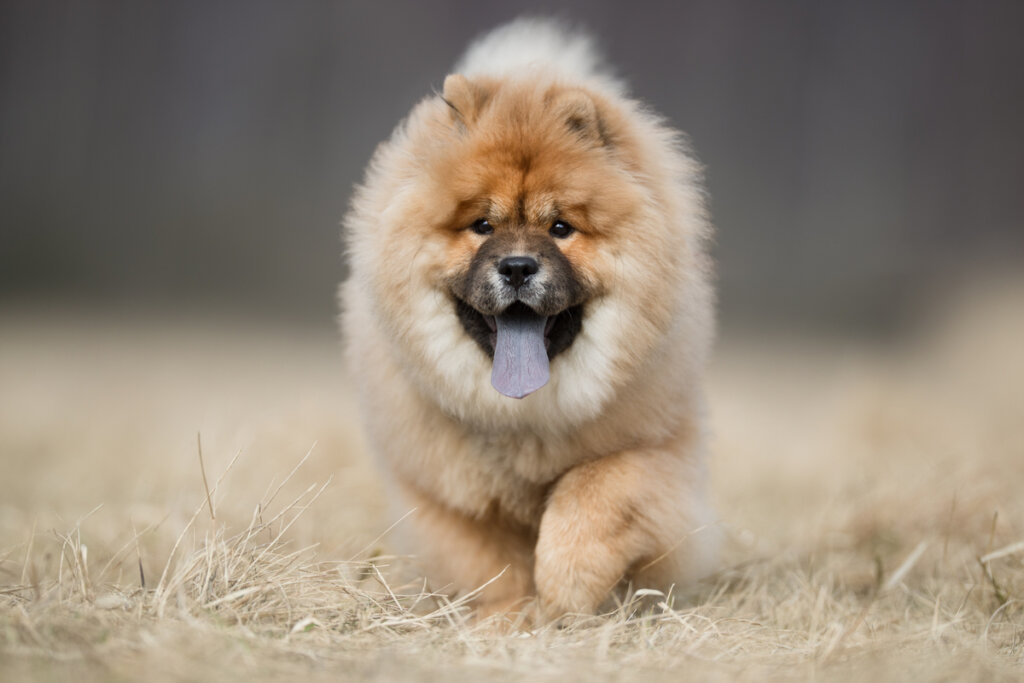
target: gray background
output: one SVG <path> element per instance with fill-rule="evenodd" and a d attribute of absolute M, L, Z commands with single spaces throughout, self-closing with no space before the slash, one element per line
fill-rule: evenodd
<path fill-rule="evenodd" d="M 524 13 L 550 13 L 550 5 L 530 2 L 55 2 L 29 0 L 0 3 L 0 306 L 97 306 L 120 311 L 175 311 L 235 314 L 313 325 L 332 325 L 335 285 L 344 272 L 338 225 L 351 191 L 374 147 L 417 100 L 437 87 L 468 41 L 480 32 Z M 1024 244 L 1024 2 L 797 2 L 705 0 L 673 3 L 566 2 L 554 14 L 591 28 L 635 93 L 688 133 L 707 170 L 716 227 L 724 321 L 818 326 L 875 332 L 898 329 L 953 285 L 983 269 L 1019 266 Z"/>

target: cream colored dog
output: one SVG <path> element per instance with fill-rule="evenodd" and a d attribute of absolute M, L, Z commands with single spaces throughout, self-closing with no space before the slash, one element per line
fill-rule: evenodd
<path fill-rule="evenodd" d="M 396 496 L 396 514 L 416 510 L 402 526 L 406 544 L 436 588 L 467 592 L 502 574 L 481 593 L 478 605 L 487 612 L 524 606 L 535 595 L 546 616 L 594 612 L 623 581 L 664 590 L 697 577 L 710 569 L 715 543 L 705 489 L 702 376 L 713 330 L 713 298 L 706 244 L 710 229 L 703 206 L 699 167 L 686 153 L 680 137 L 600 70 L 588 40 L 553 23 L 522 20 L 501 28 L 473 44 L 440 93 L 423 99 L 376 153 L 345 221 L 352 274 L 342 288 L 343 328 L 372 448 L 389 469 Z"/>

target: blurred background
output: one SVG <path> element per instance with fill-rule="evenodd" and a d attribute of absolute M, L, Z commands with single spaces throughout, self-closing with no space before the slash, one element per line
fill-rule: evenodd
<path fill-rule="evenodd" d="M 0 5 L 0 310 L 48 308 L 232 316 L 328 329 L 334 324 L 336 283 L 345 275 L 338 228 L 352 190 L 375 147 L 417 100 L 434 90 L 473 36 L 524 13 L 550 13 L 549 3 L 241 1 L 182 2 L 5 0 Z M 896 332 L 977 271 L 1018 269 L 1024 253 L 1024 2 L 888 1 L 844 3 L 707 0 L 649 4 L 583 0 L 560 3 L 555 15 L 590 28 L 632 90 L 689 135 L 706 169 L 717 236 L 722 318 L 729 325 L 801 326 L 869 334 Z"/>
<path fill-rule="evenodd" d="M 0 670 L 13 635 L 54 601 L 20 602 L 37 576 L 59 583 L 67 547 L 51 531 L 73 530 L 92 558 L 95 583 L 135 590 L 140 562 L 154 582 L 211 484 L 216 521 L 201 514 L 179 557 L 218 527 L 245 529 L 255 510 L 276 510 L 314 484 L 332 484 L 288 537 L 333 561 L 388 549 L 383 495 L 358 428 L 359 403 L 343 370 L 334 291 L 345 273 L 339 223 L 374 148 L 418 100 L 436 90 L 471 38 L 523 13 L 552 13 L 548 2 L 231 0 L 0 0 Z M 767 565 L 750 586 L 782 586 L 779 600 L 751 601 L 743 622 L 777 630 L 721 651 L 751 653 L 754 672 L 766 661 L 758 652 L 809 652 L 811 672 L 851 633 L 843 648 L 905 628 L 893 642 L 902 656 L 926 640 L 945 652 L 1020 655 L 1024 568 L 1018 552 L 984 576 L 978 557 L 1024 538 L 1024 8 L 1024 1 L 863 0 L 856 2 L 699 0 L 655 3 L 575 0 L 558 4 L 555 15 L 590 28 L 634 93 L 687 133 L 705 167 L 715 225 L 722 329 L 708 375 L 712 496 L 729 539 L 726 566 L 760 557 L 793 556 L 807 575 Z M 918 583 L 890 617 L 866 590 L 908 559 L 942 584 Z M 29 627 L 32 633 L 70 642 L 69 666 L 113 652 L 104 619 L 95 649 L 85 649 L 82 628 Z M 168 671 L 221 642 L 200 629 L 169 668 L 159 659 L 137 671 Z M 125 643 L 143 636 L 151 651 L 172 642 L 131 621 Z M 1007 622 L 1000 651 L 981 641 L 1000 611 Z M 803 636 L 792 598 L 800 584 L 812 617 Z M 246 650 L 278 657 L 284 632 Z M 276 499 L 274 491 L 307 453 L 311 455 Z M 835 595 L 849 613 L 821 607 Z M 184 672 L 176 678 L 225 678 Z M 1003 585 L 1010 602 L 993 602 Z"/>

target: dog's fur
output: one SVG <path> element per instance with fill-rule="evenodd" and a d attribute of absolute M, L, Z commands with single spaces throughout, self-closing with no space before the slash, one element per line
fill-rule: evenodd
<path fill-rule="evenodd" d="M 391 475 L 398 515 L 416 509 L 400 527 L 434 587 L 464 593 L 505 572 L 482 592 L 478 602 L 487 611 L 508 609 L 535 595 L 545 615 L 596 611 L 620 582 L 666 590 L 708 571 L 715 547 L 705 489 L 702 374 L 713 330 L 713 298 L 699 167 L 685 151 L 679 135 L 626 95 L 620 83 L 600 70 L 587 38 L 549 22 L 519 20 L 488 35 L 472 46 L 439 93 L 422 100 L 376 152 L 345 221 L 351 275 L 342 288 L 343 329 L 372 447 Z M 561 341 L 549 339 L 550 381 L 521 401 L 502 395 L 491 386 L 493 343 L 480 323 L 517 298 L 493 271 L 500 257 L 530 253 L 541 264 L 536 286 L 525 287 L 519 301 L 550 316 L 571 309 L 557 320 Z M 567 221 L 576 231 L 562 238 L 549 232 L 555 221 Z M 491 234 L 473 229 L 486 218 Z"/>

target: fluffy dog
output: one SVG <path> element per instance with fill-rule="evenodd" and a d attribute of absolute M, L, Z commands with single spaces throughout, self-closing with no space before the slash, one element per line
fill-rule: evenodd
<path fill-rule="evenodd" d="M 345 221 L 351 273 L 341 292 L 348 360 L 361 397 L 369 442 L 390 476 L 398 515 L 416 509 L 399 528 L 435 588 L 467 592 L 502 574 L 482 591 L 477 602 L 487 612 L 510 609 L 537 597 L 543 614 L 592 613 L 623 583 L 666 590 L 709 570 L 715 546 L 705 488 L 702 375 L 714 327 L 711 268 L 706 249 L 710 228 L 702 200 L 700 170 L 676 134 L 602 69 L 587 38 L 551 22 L 519 20 L 476 41 L 443 85 L 443 92 L 424 98 L 376 151 Z"/>

